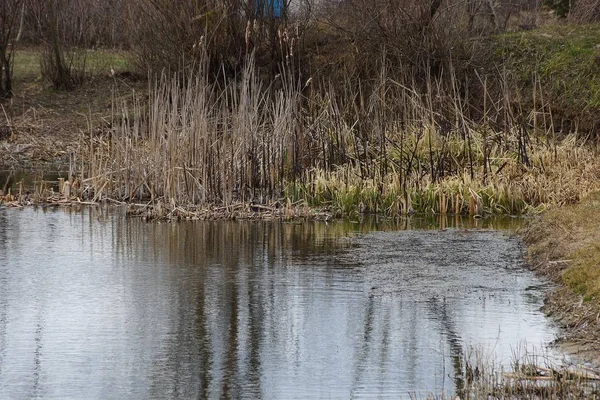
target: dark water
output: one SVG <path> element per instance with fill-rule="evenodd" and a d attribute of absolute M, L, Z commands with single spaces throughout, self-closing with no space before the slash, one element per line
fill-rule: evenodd
<path fill-rule="evenodd" d="M 149 224 L 104 211 L 85 209 L 81 211 L 0 210 L 0 399 L 177 399 L 210 398 L 288 399 L 293 398 L 405 398 L 410 394 L 452 392 L 461 382 L 457 378 L 464 354 L 476 351 L 492 356 L 495 362 L 509 364 L 514 350 L 525 343 L 541 348 L 554 338 L 554 331 L 539 311 L 544 285 L 522 268 L 520 243 L 505 233 L 462 229 L 396 231 L 411 224 L 391 226 L 374 223 L 314 223 L 218 222 L 167 224 Z M 440 221 L 416 220 L 415 225 L 437 227 Z"/>
<path fill-rule="evenodd" d="M 22 184 L 23 190 L 32 190 L 41 184 L 42 180 L 46 183 L 47 187 L 58 191 L 58 178 L 68 178 L 68 172 L 45 168 L 47 169 L 38 169 L 16 170 L 16 171 L 0 169 L 0 190 L 7 192 L 10 190 L 12 194 L 17 194 Z"/>

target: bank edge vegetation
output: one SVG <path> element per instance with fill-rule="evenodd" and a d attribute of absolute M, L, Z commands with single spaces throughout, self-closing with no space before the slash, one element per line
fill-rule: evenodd
<path fill-rule="evenodd" d="M 505 29 L 528 28 L 549 12 L 533 2 L 469 1 L 434 0 L 417 5 L 405 0 L 388 3 L 287 4 L 282 15 L 263 13 L 249 3 L 163 2 L 159 0 L 118 4 L 132 34 L 131 46 L 139 68 L 150 76 L 147 94 L 134 95 L 132 102 L 114 98 L 109 125 L 98 135 L 94 126 L 80 140 L 79 151 L 73 154 L 67 194 L 145 205 L 139 212 L 151 218 L 241 217 L 259 209 L 280 216 L 310 216 L 318 208 L 334 215 L 373 213 L 395 216 L 416 212 L 470 214 L 519 214 L 540 211 L 547 206 L 573 203 L 597 187 L 600 166 L 596 156 L 594 121 L 582 127 L 577 119 L 554 109 L 556 94 L 547 88 L 553 79 L 534 67 L 525 74 L 511 65 L 510 55 L 503 54 L 497 39 Z M 60 18 L 64 3 L 48 9 L 32 1 L 41 37 L 46 37 L 50 47 L 42 58 L 42 73 L 58 88 L 69 89 L 83 80 L 85 65 L 74 62 L 78 36 L 88 45 L 94 42 L 80 29 L 71 28 Z M 27 27 L 26 3 L 14 0 L 12 15 L 19 12 Z M 572 13 L 590 5 L 582 1 L 573 6 Z M 147 17 L 142 25 L 132 10 Z M 85 11 L 80 3 L 70 10 Z M 71 76 L 62 85 L 60 75 Z M 63 184 L 58 195 L 65 197 Z"/>
<path fill-rule="evenodd" d="M 411 83 L 412 75 L 390 77 L 384 64 L 378 82 L 370 88 L 333 87 L 322 81 L 327 90 L 315 90 L 305 97 L 302 88 L 315 82 L 298 82 L 282 74 L 280 89 L 266 88 L 257 76 L 251 56 L 242 75 L 230 81 L 211 83 L 201 66 L 185 79 L 163 75 L 151 88 L 148 104 L 115 104 L 110 140 L 92 137 L 89 151 L 82 166 L 83 177 L 93 177 L 92 187 L 104 189 L 107 195 L 123 200 L 146 199 L 172 210 L 176 207 L 214 204 L 229 206 L 241 203 L 271 204 L 302 201 L 311 206 L 327 206 L 343 215 L 355 212 L 378 213 L 392 216 L 416 212 L 483 214 L 487 213 L 518 214 L 532 211 L 547 204 L 563 204 L 577 201 L 581 194 L 593 189 L 599 172 L 593 148 L 582 147 L 583 140 L 574 134 L 560 136 L 550 128 L 514 114 L 509 92 L 510 76 L 500 75 L 507 94 L 495 102 L 487 93 L 480 120 L 469 118 L 465 110 L 471 99 L 461 93 L 454 75 L 446 79 L 452 86 L 446 88 L 441 77 L 428 76 L 425 91 L 420 93 Z M 536 120 L 550 119 L 541 103 L 532 113 Z"/>

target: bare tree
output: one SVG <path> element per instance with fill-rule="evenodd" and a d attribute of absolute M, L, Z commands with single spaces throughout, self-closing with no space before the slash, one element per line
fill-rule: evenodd
<path fill-rule="evenodd" d="M 30 0 L 30 11 L 34 16 L 40 38 L 46 47 L 41 59 L 41 68 L 42 76 L 51 82 L 58 89 L 71 89 L 85 79 L 86 58 L 86 47 L 89 43 L 88 28 L 89 24 L 89 12 L 86 0 Z"/>
<path fill-rule="evenodd" d="M 286 30 L 289 4 L 289 0 L 135 0 L 130 21 L 130 35 L 134 52 L 138 55 L 139 67 L 155 71 L 167 70 L 172 71 L 194 64 L 202 54 L 210 63 L 208 70 L 216 76 L 226 75 L 231 76 L 241 71 L 247 54 L 254 53 L 256 66 L 263 71 L 273 73 L 286 57 L 285 53 L 290 43 L 284 43 L 292 33 Z"/>
<path fill-rule="evenodd" d="M 12 96 L 12 59 L 14 52 L 14 45 L 17 33 L 20 13 L 23 0 L 2 0 L 0 7 L 0 98 L 6 98 Z"/>
<path fill-rule="evenodd" d="M 64 56 L 61 45 L 61 41 L 59 37 L 59 23 L 58 14 L 60 11 L 58 8 L 59 4 L 59 0 L 52 0 L 48 2 L 47 14 L 48 36 L 50 48 L 50 67 L 53 71 L 54 75 L 52 79 L 53 83 L 59 88 L 70 89 L 73 85 L 72 79 L 70 75 L 70 71 L 65 62 Z"/>
<path fill-rule="evenodd" d="M 242 0 L 213 1 L 209 0 L 136 0 L 131 20 L 131 33 L 134 50 L 139 55 L 140 68 L 158 71 L 163 69 L 178 70 L 183 64 L 194 63 L 197 54 L 201 51 L 207 50 L 211 62 L 224 68 L 235 68 L 243 57 L 245 48 L 245 32 L 246 24 Z"/>

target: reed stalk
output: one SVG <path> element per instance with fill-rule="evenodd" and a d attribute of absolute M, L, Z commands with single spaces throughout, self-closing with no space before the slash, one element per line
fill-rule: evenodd
<path fill-rule="evenodd" d="M 503 71 L 496 78 L 503 89 L 497 98 L 487 91 L 487 78 L 481 78 L 485 105 L 482 112 L 474 111 L 471 102 L 476 100 L 463 90 L 452 70 L 436 75 L 430 71 L 422 91 L 410 71 L 402 76 L 390 76 L 384 64 L 376 82 L 336 87 L 327 82 L 306 82 L 298 80 L 291 71 L 285 71 L 267 85 L 256 73 L 253 56 L 249 56 L 239 76 L 218 82 L 210 81 L 205 61 L 186 74 L 162 75 L 152 81 L 147 102 L 114 103 L 112 127 L 103 138 L 88 137 L 88 146 L 82 146 L 82 182 L 87 181 L 96 200 L 102 196 L 125 202 L 145 202 L 171 213 L 177 209 L 198 209 L 210 207 L 230 207 L 237 204 L 272 205 L 287 210 L 283 214 L 290 215 L 288 204 L 300 202 L 315 207 L 328 207 L 334 214 L 373 213 L 396 215 L 418 212 L 482 215 L 488 213 L 520 214 L 539 210 L 550 205 L 570 203 L 596 188 L 600 162 L 574 135 L 557 135 L 548 121 L 542 122 L 544 140 L 537 140 L 539 115 L 522 116 L 512 93 L 510 75 Z M 545 110 L 541 85 L 534 102 Z"/>

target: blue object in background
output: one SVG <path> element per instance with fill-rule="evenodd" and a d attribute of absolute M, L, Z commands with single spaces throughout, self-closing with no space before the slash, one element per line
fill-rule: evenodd
<path fill-rule="evenodd" d="M 282 8 L 282 0 L 256 0 L 255 5 L 255 11 L 257 17 L 266 17 L 281 18 Z"/>

